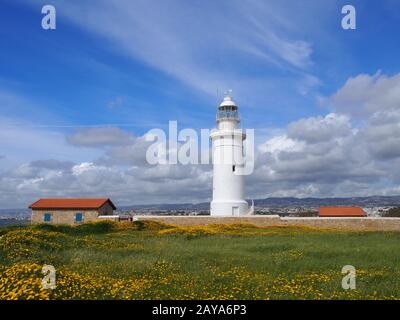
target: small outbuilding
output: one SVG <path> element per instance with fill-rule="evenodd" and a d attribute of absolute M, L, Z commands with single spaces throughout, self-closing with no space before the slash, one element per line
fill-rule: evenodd
<path fill-rule="evenodd" d="M 29 206 L 32 211 L 31 220 L 32 224 L 46 223 L 51 224 L 68 224 L 70 225 L 79 224 L 96 220 L 100 216 L 112 216 L 116 207 L 109 198 L 61 198 L 53 199 L 46 198 L 48 199 L 40 199 Z"/>
<path fill-rule="evenodd" d="M 363 209 L 359 207 L 345 206 L 325 206 L 319 208 L 319 217 L 367 217 L 366 213 Z"/>

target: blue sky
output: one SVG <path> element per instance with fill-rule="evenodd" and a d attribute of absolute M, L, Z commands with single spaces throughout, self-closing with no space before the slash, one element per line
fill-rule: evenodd
<path fill-rule="evenodd" d="M 48 124 L 75 125 L 114 123 L 138 123 L 133 129 L 144 132 L 152 123 L 162 125 L 169 119 L 175 118 L 192 127 L 208 127 L 212 123 L 215 107 L 225 89 L 232 88 L 241 107 L 248 127 L 282 126 L 300 117 L 324 113 L 315 99 L 318 95 L 331 95 L 351 76 L 361 73 L 374 73 L 379 69 L 390 75 L 398 71 L 395 67 L 399 54 L 396 38 L 400 22 L 399 13 L 400 5 L 393 2 L 354 1 L 358 16 L 357 31 L 345 31 L 340 28 L 342 1 L 308 1 L 299 5 L 292 1 L 262 2 L 264 14 L 251 7 L 257 1 L 249 1 L 247 12 L 240 12 L 239 4 L 243 1 L 172 1 L 164 7 L 175 7 L 180 9 L 167 11 L 157 2 L 134 1 L 128 6 L 133 12 L 137 7 L 146 14 L 154 10 L 160 11 L 143 18 L 139 25 L 145 30 L 127 30 L 127 39 L 132 33 L 132 43 L 119 42 L 108 28 L 114 27 L 116 33 L 125 31 L 126 21 L 119 29 L 118 18 L 124 5 L 118 5 L 114 19 L 111 11 L 106 22 L 85 20 L 86 13 L 102 9 L 91 8 L 90 1 L 83 1 L 76 9 L 82 8 L 81 14 L 74 18 L 67 1 L 54 1 L 58 14 L 57 31 L 44 31 L 41 27 L 41 7 L 46 1 L 11 1 L 5 1 L 1 13 L 1 37 L 3 45 L 1 52 L 1 84 L 3 89 L 40 105 L 40 109 L 27 118 L 41 124 Z M 288 46 L 298 41 L 305 41 L 310 53 L 291 52 L 294 62 L 289 62 L 282 58 L 285 48 L 268 48 L 268 35 L 262 35 L 263 31 L 273 31 L 287 41 Z M 170 71 L 162 60 L 164 49 L 167 56 L 165 64 L 170 62 L 186 71 Z M 171 27 L 165 32 L 144 32 L 158 28 L 153 24 L 161 15 L 161 27 Z M 107 108 L 108 103 L 122 96 L 121 108 Z M 143 52 L 135 47 L 135 38 L 146 45 Z M 274 15 L 282 15 L 283 23 L 274 23 Z M 252 18 L 257 20 L 262 31 L 249 23 Z M 246 39 L 250 35 L 255 36 L 247 43 L 230 43 Z M 19 116 L 26 110 L 15 110 L 7 114 Z M 245 45 L 249 46 L 248 50 L 259 50 L 260 56 L 246 51 Z M 211 83 L 199 85 L 209 74 Z M 235 24 L 238 28 L 224 27 L 224 24 Z M 186 82 L 180 72 L 188 72 Z M 180 40 L 175 49 L 174 35 Z M 160 36 L 147 42 L 146 37 Z M 156 58 L 146 57 L 152 51 Z M 206 19 L 211 14 L 211 25 Z M 132 20 L 132 29 L 137 26 Z M 105 26 L 97 28 L 96 23 Z M 272 62 L 261 54 L 269 56 Z M 171 26 L 170 21 L 178 21 Z M 247 26 L 249 30 L 239 30 Z M 302 85 L 307 93 L 302 93 Z M 205 43 L 209 38 L 210 46 Z M 218 89 L 220 97 L 216 97 Z"/>
<path fill-rule="evenodd" d="M 288 128 L 299 125 L 298 121 L 313 119 L 328 123 L 324 117 L 333 113 L 341 124 L 344 115 L 352 133 L 365 130 L 378 111 L 356 112 L 352 109 L 354 103 L 361 111 L 368 97 L 347 97 L 349 78 L 363 83 L 359 75 L 367 75 L 373 86 L 381 80 L 396 92 L 400 50 L 398 35 L 400 28 L 400 3 L 396 1 L 258 1 L 254 0 L 128 1 L 51 1 L 57 11 L 57 30 L 41 29 L 41 9 L 48 1 L 11 1 L 5 0 L 0 11 L 0 114 L 1 132 L 0 172 L 6 192 L 13 195 L 12 200 L 4 200 L 2 207 L 20 206 L 39 196 L 64 196 L 36 184 L 62 172 L 48 168 L 32 168 L 32 161 L 53 160 L 71 164 L 67 171 L 83 164 L 99 165 L 124 175 L 135 163 L 118 161 L 105 165 L 100 161 L 112 158 L 117 151 L 115 144 L 80 144 L 70 138 L 78 133 L 91 135 L 94 128 L 117 128 L 119 135 L 128 135 L 135 141 L 151 128 L 165 128 L 170 120 L 177 120 L 181 128 L 209 128 L 214 126 L 215 112 L 225 90 L 231 89 L 240 109 L 243 127 L 256 128 L 256 137 L 260 145 L 279 141 L 281 146 L 286 145 L 283 136 L 300 144 L 301 138 L 289 134 Z M 306 187 L 303 179 L 296 184 L 281 183 L 276 191 L 269 185 L 258 184 L 256 188 L 249 188 L 250 196 L 288 195 L 313 196 L 348 195 L 354 182 L 369 195 L 377 186 L 389 194 L 396 193 L 397 179 L 385 176 L 384 167 L 393 169 L 396 163 L 383 164 L 374 158 L 365 166 L 368 173 L 382 173 L 376 183 L 359 181 L 350 173 L 341 180 L 348 187 L 331 193 L 338 181 L 327 182 L 312 178 Z M 351 3 L 357 9 L 357 30 L 341 29 L 341 6 Z M 177 201 L 203 201 L 209 199 L 209 170 L 201 173 L 207 177 L 198 197 L 194 196 L 196 188 Z M 160 201 L 171 202 L 171 194 L 158 193 L 162 184 L 148 187 L 155 197 L 144 197 L 145 202 Z M 113 191 L 113 195 L 123 204 L 140 202 L 141 192 L 122 194 Z M 65 192 L 65 196 L 77 194 L 91 195 L 89 186 L 80 181 L 75 190 Z M 397 95 L 384 111 L 396 109 Z M 176 172 L 172 169 L 165 178 L 174 180 Z M 296 159 L 307 159 L 309 154 L 296 154 Z M 19 175 L 15 173 L 22 168 L 32 173 Z M 278 149 L 282 158 L 287 149 Z M 26 191 L 26 185 L 35 186 Z M 274 179 L 286 180 L 278 175 Z"/>

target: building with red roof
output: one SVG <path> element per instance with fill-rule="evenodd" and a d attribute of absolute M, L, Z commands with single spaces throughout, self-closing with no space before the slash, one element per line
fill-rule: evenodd
<path fill-rule="evenodd" d="M 94 221 L 100 216 L 112 216 L 116 207 L 109 198 L 54 198 L 40 199 L 29 206 L 32 211 L 32 216 L 31 220 L 33 224 L 43 223 L 56 224 L 80 224 L 84 222 Z"/>
<path fill-rule="evenodd" d="M 338 206 L 323 206 L 319 208 L 319 217 L 366 217 L 367 215 L 365 211 L 361 208 L 360 207 Z"/>

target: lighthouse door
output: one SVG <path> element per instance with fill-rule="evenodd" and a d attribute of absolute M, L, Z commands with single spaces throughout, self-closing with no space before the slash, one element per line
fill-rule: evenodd
<path fill-rule="evenodd" d="M 239 216 L 239 207 L 232 207 L 232 215 L 235 216 Z"/>

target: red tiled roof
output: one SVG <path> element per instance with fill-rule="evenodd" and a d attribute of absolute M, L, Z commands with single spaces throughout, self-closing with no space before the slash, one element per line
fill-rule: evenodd
<path fill-rule="evenodd" d="M 109 198 L 69 198 L 71 199 L 65 198 L 51 199 L 40 199 L 29 206 L 29 208 L 34 209 L 98 209 L 108 202 L 113 208 L 115 211 L 116 207 Z"/>
<path fill-rule="evenodd" d="M 319 212 L 319 216 L 322 217 L 363 217 L 367 216 L 367 215 L 362 208 L 358 207 L 353 207 L 337 206 L 335 207 L 320 207 Z"/>

